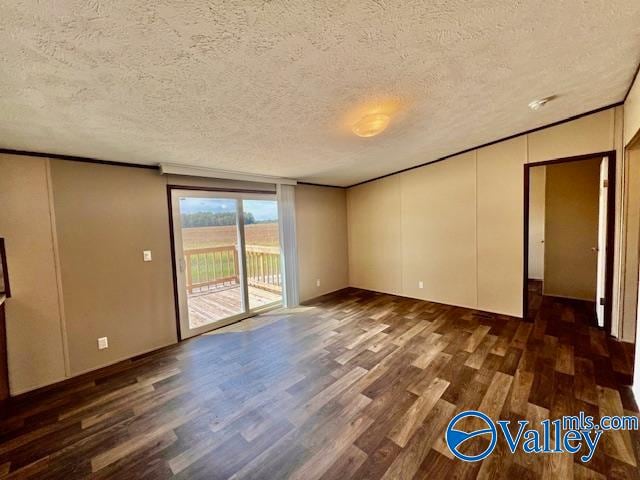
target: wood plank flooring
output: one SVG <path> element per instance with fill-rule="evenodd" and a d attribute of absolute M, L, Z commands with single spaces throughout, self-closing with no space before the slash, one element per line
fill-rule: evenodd
<path fill-rule="evenodd" d="M 86 478 L 323 479 L 576 478 L 581 479 L 638 478 L 638 432 L 605 433 L 593 459 L 585 465 L 571 455 L 537 455 L 511 454 L 500 441 L 495 452 L 481 463 L 465 463 L 454 458 L 444 443 L 443 432 L 451 418 L 461 410 L 477 408 L 496 418 L 542 420 L 583 410 L 593 415 L 638 413 L 631 392 L 632 346 L 616 342 L 589 325 L 583 311 L 557 299 L 540 299 L 534 322 L 350 288 L 288 314 L 271 313 L 253 320 L 250 330 L 233 329 L 199 337 L 10 401 L 0 419 L 0 478 Z"/>

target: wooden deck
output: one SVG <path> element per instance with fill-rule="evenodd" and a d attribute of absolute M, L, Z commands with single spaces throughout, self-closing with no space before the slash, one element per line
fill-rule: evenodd
<path fill-rule="evenodd" d="M 196 328 L 209 323 L 242 313 L 242 309 L 241 290 L 239 285 L 205 293 L 196 293 L 189 295 L 188 300 L 190 328 Z M 255 308 L 282 300 L 281 295 L 260 288 L 249 286 L 250 307 Z"/>

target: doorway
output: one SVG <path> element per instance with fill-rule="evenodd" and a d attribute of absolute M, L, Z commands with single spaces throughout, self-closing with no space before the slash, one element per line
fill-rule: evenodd
<path fill-rule="evenodd" d="M 275 195 L 267 193 L 196 190 L 169 188 L 170 197 L 176 295 L 180 338 L 185 339 L 235 322 L 282 303 L 282 272 L 277 201 Z"/>
<path fill-rule="evenodd" d="M 534 321 L 545 300 L 551 298 L 560 299 L 583 313 L 583 321 L 611 333 L 611 307 L 613 276 L 613 254 L 615 202 L 615 152 L 603 152 L 593 154 L 533 163 L 524 166 L 525 205 L 524 234 L 523 317 L 528 320 Z"/>

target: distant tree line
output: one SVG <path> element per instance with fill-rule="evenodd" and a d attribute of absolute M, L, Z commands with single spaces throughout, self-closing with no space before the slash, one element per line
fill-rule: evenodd
<path fill-rule="evenodd" d="M 218 213 L 208 212 L 194 212 L 196 213 L 181 214 L 183 228 L 201 227 L 220 226 L 236 225 L 236 216 L 235 212 L 222 212 Z M 253 214 L 249 212 L 244 212 L 244 224 L 252 224 L 257 223 Z"/>

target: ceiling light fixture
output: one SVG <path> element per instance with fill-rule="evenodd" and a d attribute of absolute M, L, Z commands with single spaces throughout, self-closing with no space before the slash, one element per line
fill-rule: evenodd
<path fill-rule="evenodd" d="M 390 116 L 382 113 L 377 113 L 373 114 L 369 114 L 364 116 L 357 122 L 353 125 L 352 132 L 361 137 L 371 137 L 379 134 L 386 129 L 390 121 Z"/>
<path fill-rule="evenodd" d="M 529 103 L 528 106 L 531 110 L 537 111 L 543 107 L 549 102 L 555 98 L 555 96 L 551 96 L 535 100 Z"/>

